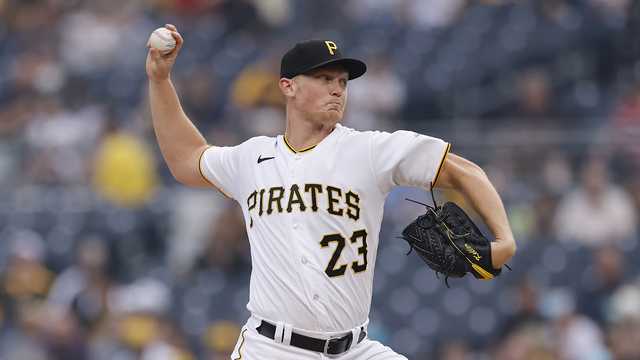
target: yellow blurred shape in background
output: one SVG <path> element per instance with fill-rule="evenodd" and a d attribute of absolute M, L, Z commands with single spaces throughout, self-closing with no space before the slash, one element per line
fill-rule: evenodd
<path fill-rule="evenodd" d="M 95 164 L 94 184 L 97 192 L 116 205 L 127 207 L 136 207 L 142 205 L 152 197 L 157 181 L 154 160 L 150 150 L 146 144 L 133 135 L 121 132 L 117 132 L 106 136 L 98 151 Z"/>
<path fill-rule="evenodd" d="M 129 346 L 135 349 L 141 349 L 147 345 L 152 341 L 155 340 L 158 335 L 158 323 L 154 317 L 145 315 L 132 315 L 122 318 L 119 325 L 119 334 L 122 341 Z"/>
<path fill-rule="evenodd" d="M 240 328 L 236 323 L 229 321 L 219 321 L 209 326 L 209 327 L 204 335 L 204 343 L 211 349 L 218 352 L 227 352 L 232 351 L 237 341 L 240 332 Z"/>

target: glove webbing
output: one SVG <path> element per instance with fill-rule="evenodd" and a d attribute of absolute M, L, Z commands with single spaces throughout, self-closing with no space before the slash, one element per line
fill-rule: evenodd
<path fill-rule="evenodd" d="M 434 196 L 433 187 L 431 187 L 430 191 L 434 207 L 415 200 L 407 198 L 404 199 L 424 206 L 428 209 L 427 210 L 437 221 L 441 207 L 437 203 Z M 450 242 L 457 251 L 464 256 L 464 258 L 474 266 L 474 265 L 466 256 L 455 244 L 452 237 L 467 237 L 470 233 L 458 235 L 448 228 L 444 222 L 448 218 L 449 214 L 445 218 L 441 219 L 440 224 L 444 225 L 445 229 L 444 230 Z M 444 256 L 444 251 L 437 251 L 438 254 L 442 253 L 441 264 L 449 264 L 445 269 L 445 284 L 449 289 L 450 287 L 448 283 L 449 273 L 451 273 L 455 265 L 455 259 L 446 259 Z M 416 245 L 415 242 L 406 241 L 410 244 L 410 250 L 406 255 L 408 256 Z M 428 229 L 417 223 L 415 224 L 422 229 Z M 436 277 L 439 278 L 439 271 L 435 271 Z M 414 237 L 414 239 L 419 241 L 421 240 Z M 418 248 L 421 250 L 426 251 L 426 250 Z"/>
<path fill-rule="evenodd" d="M 440 264 L 448 264 L 444 270 L 443 268 L 443 273 L 447 274 L 452 272 L 455 266 L 455 259 L 447 259 L 444 255 L 444 251 L 439 250 L 435 252 L 439 256 Z M 421 242 L 421 239 L 419 239 L 410 234 L 409 236 L 414 239 L 414 242 L 407 241 L 410 246 L 410 250 L 406 253 L 407 257 L 410 254 L 414 247 L 423 252 L 426 252 L 427 250 L 416 245 L 416 242 Z M 449 286 L 448 281 L 449 275 L 445 275 L 445 283 L 448 288 Z M 439 278 L 439 271 L 435 271 L 436 277 Z M 429 242 L 432 244 L 438 244 L 438 242 Z M 416 225 L 424 229 L 424 227 L 418 224 Z M 403 236 L 399 238 L 405 238 Z"/>

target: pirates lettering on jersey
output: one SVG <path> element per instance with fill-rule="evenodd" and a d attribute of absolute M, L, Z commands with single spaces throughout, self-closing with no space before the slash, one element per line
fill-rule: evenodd
<path fill-rule="evenodd" d="M 261 217 L 264 214 L 270 215 L 275 212 L 280 213 L 286 212 L 290 213 L 294 211 L 305 212 L 309 209 L 316 213 L 319 209 L 319 201 L 322 195 L 326 197 L 326 211 L 331 214 L 337 216 L 345 216 L 355 221 L 360 218 L 360 196 L 351 190 L 346 191 L 335 186 L 316 184 L 311 183 L 302 185 L 294 184 L 288 189 L 278 186 L 265 189 L 254 190 L 247 199 L 248 210 L 250 214 L 256 214 Z"/>

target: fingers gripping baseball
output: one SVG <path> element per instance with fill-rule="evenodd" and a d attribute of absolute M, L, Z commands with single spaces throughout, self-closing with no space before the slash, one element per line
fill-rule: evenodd
<path fill-rule="evenodd" d="M 146 71 L 150 80 L 155 81 L 159 81 L 168 79 L 178 54 L 179 53 L 184 41 L 182 37 L 175 26 L 168 23 L 165 28 L 170 31 L 171 35 L 175 41 L 175 48 L 169 52 L 163 54 L 159 49 L 152 47 L 149 42 L 147 46 L 149 49 L 146 61 Z"/>

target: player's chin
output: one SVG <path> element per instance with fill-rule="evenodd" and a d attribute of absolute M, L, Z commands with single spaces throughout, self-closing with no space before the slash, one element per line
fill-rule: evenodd
<path fill-rule="evenodd" d="M 335 109 L 330 109 L 325 113 L 326 115 L 326 119 L 331 122 L 336 123 L 341 121 L 343 117 L 343 113 L 341 110 Z"/>

